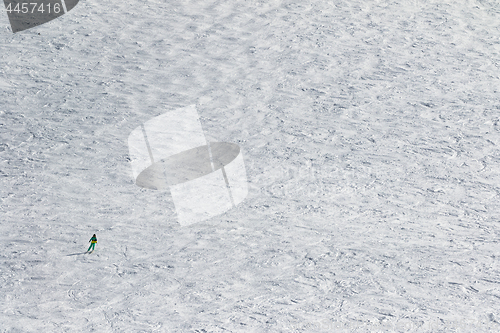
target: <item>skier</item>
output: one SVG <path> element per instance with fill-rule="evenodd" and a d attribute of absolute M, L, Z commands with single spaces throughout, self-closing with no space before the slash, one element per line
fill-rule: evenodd
<path fill-rule="evenodd" d="M 91 241 L 91 244 L 88 250 L 86 251 L 89 252 L 93 252 L 93 251 L 95 247 L 95 245 L 97 242 L 96 234 L 95 233 L 89 241 L 90 243 Z M 92 250 L 92 251 L 89 250 L 93 249 Z"/>

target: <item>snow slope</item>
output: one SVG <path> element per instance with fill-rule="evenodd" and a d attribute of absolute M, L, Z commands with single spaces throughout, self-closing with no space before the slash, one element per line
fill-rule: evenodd
<path fill-rule="evenodd" d="M 11 34 L 6 14 L 0 15 L 0 246 L 0 332 L 497 332 L 500 328 L 500 227 L 499 223 L 500 159 L 500 5 L 494 0 L 421 1 L 417 0 L 313 0 L 99 1 L 87 0 L 61 18 L 22 33 Z M 203 223 L 180 227 L 169 193 L 135 187 L 128 156 L 127 137 L 134 128 L 159 114 L 196 103 L 208 141 L 236 142 L 243 151 L 250 187 L 248 198 L 235 209 Z M 83 255 L 94 232 L 100 240 L 93 255 Z"/>

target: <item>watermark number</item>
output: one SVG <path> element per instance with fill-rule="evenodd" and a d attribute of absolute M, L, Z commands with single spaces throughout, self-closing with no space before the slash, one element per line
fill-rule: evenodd
<path fill-rule="evenodd" d="M 43 3 L 37 4 L 39 3 L 17 3 L 13 9 L 12 7 L 12 3 L 9 3 L 6 9 L 9 14 L 13 12 L 18 13 L 39 13 L 37 12 L 43 13 L 47 12 L 48 13 L 56 13 L 56 14 L 61 12 L 61 7 L 60 3 L 51 4 L 49 3 L 44 5 Z"/>

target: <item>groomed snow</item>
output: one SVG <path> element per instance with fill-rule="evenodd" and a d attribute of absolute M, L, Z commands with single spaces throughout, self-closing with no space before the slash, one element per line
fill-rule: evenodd
<path fill-rule="evenodd" d="M 0 332 L 498 332 L 500 328 L 500 76 L 500 5 L 494 0 L 421 1 L 417 0 L 300 0 L 110 1 L 82 0 L 71 12 L 44 25 L 14 35 L 3 10 L 0 18 Z M 169 191 L 146 190 L 135 186 L 128 154 L 127 138 L 135 127 L 162 113 L 195 104 L 208 141 L 238 143 L 245 161 L 250 189 L 247 200 L 221 216 L 187 227 L 180 227 Z M 83 256 L 93 232 L 99 237 L 95 253 Z"/>

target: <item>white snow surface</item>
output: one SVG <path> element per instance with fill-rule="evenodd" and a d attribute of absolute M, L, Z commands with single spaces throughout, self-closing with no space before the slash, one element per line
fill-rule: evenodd
<path fill-rule="evenodd" d="M 71 12 L 44 25 L 12 35 L 5 10 L 0 17 L 0 332 L 498 332 L 500 328 L 500 4 L 495 0 L 261 0 L 112 0 L 108 1 L 82 0 Z M 179 226 L 170 192 L 141 189 L 134 184 L 126 140 L 134 128 L 160 114 L 195 104 L 208 141 L 237 143 L 243 152 L 250 189 L 245 201 L 222 215 L 187 227 Z M 99 241 L 93 254 L 83 255 L 94 232 Z"/>

